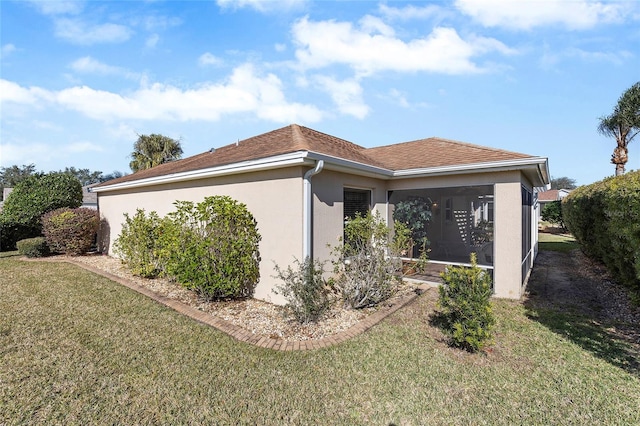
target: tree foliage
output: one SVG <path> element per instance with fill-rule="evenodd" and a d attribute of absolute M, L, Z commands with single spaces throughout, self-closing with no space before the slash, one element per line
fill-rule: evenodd
<path fill-rule="evenodd" d="M 605 136 L 616 138 L 616 146 L 612 155 L 611 161 L 616 167 L 616 175 L 622 175 L 625 171 L 625 166 L 628 160 L 628 145 L 640 131 L 640 82 L 637 82 L 623 93 L 619 99 L 611 114 L 600 118 L 600 123 L 598 127 L 598 131 Z"/>
<path fill-rule="evenodd" d="M 180 159 L 183 152 L 180 141 L 158 134 L 152 134 L 148 135 L 138 135 L 138 139 L 134 144 L 134 149 L 131 155 L 132 160 L 130 163 L 130 167 L 133 172 L 144 170 L 168 162 Z"/>
<path fill-rule="evenodd" d="M 17 184 L 13 191 L 4 204 L 0 217 L 3 229 L 17 229 L 16 239 L 27 238 L 40 235 L 42 229 L 41 218 L 45 213 L 62 207 L 77 208 L 82 204 L 82 188 L 77 178 L 65 173 L 54 172 L 44 175 L 32 175 Z M 15 241 L 2 241 L 11 246 L 15 245 Z"/>
<path fill-rule="evenodd" d="M 490 275 L 478 267 L 475 253 L 471 253 L 471 267 L 457 266 L 448 266 L 446 270 L 441 276 L 443 280 L 443 285 L 439 287 L 439 305 L 441 309 L 440 320 L 443 330 L 450 338 L 451 345 L 465 349 L 471 352 L 475 352 L 484 348 L 486 344 L 491 342 L 493 329 L 495 322 L 495 317 L 493 313 L 490 299 L 492 294 L 492 284 Z"/>
<path fill-rule="evenodd" d="M 15 187 L 18 183 L 26 179 L 27 177 L 38 174 L 33 163 L 28 165 L 23 165 L 21 166 L 15 165 L 8 167 L 0 167 L 0 197 L 3 197 L 4 188 L 11 188 Z"/>
<path fill-rule="evenodd" d="M 48 247 L 54 252 L 72 255 L 80 255 L 84 254 L 90 250 L 95 240 L 100 221 L 97 210 L 86 208 L 69 209 L 71 208 L 63 208 L 54 210 L 43 215 L 42 219 L 43 231 Z"/>
<path fill-rule="evenodd" d="M 542 219 L 553 224 L 559 225 L 561 228 L 565 228 L 562 212 L 561 201 L 557 200 L 547 203 L 543 208 L 541 214 Z"/>
<path fill-rule="evenodd" d="M 550 182 L 552 190 L 556 190 L 563 189 L 572 190 L 577 187 L 576 180 L 565 176 L 561 177 L 555 178 L 552 177 Z"/>

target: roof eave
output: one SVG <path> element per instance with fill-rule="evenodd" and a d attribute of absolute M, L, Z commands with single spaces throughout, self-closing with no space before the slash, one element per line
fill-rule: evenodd
<path fill-rule="evenodd" d="M 546 186 L 549 182 L 549 175 L 548 162 L 547 158 L 541 157 L 529 157 L 529 158 L 491 162 L 433 167 L 398 170 L 393 172 L 392 178 L 400 179 L 448 175 L 461 173 L 484 172 L 509 171 L 515 170 L 528 171 L 529 178 L 532 179 L 534 186 Z"/>
<path fill-rule="evenodd" d="M 300 151 L 256 160 L 246 161 L 202 169 L 146 178 L 93 188 L 92 192 L 100 193 L 128 189 L 152 186 L 222 176 L 252 172 L 274 169 L 291 166 L 302 165 L 308 162 L 306 159 L 307 155 L 306 151 Z"/>

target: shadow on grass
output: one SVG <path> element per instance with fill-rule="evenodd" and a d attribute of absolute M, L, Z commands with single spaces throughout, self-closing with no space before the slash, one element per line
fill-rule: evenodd
<path fill-rule="evenodd" d="M 561 312 L 554 309 L 527 306 L 527 315 L 530 319 L 535 320 L 566 339 L 576 344 L 597 357 L 636 376 L 640 377 L 640 355 L 635 347 L 623 337 L 616 335 L 613 331 L 609 331 L 607 327 L 588 317 L 581 315 Z"/>
<path fill-rule="evenodd" d="M 0 258 L 4 258 L 19 257 L 21 256 L 17 250 L 13 251 L 0 252 Z"/>

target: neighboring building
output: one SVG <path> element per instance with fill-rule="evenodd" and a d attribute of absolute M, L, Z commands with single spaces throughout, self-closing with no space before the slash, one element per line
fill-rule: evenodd
<path fill-rule="evenodd" d="M 274 262 L 283 267 L 307 256 L 329 259 L 328 244 L 336 245 L 342 235 L 345 217 L 371 209 L 378 212 L 392 225 L 394 204 L 412 197 L 430 200 L 433 216 L 427 230 L 432 250 L 429 254 L 431 262 L 450 264 L 468 264 L 470 252 L 479 253 L 479 262 L 493 275 L 495 296 L 515 299 L 521 296 L 536 254 L 537 228 L 533 210 L 533 189 L 549 185 L 548 162 L 545 158 L 437 138 L 426 139 L 373 148 L 367 148 L 299 125 L 292 125 L 191 157 L 161 165 L 94 186 L 92 191 L 98 194 L 99 211 L 106 224 L 101 236 L 104 251 L 108 253 L 121 230 L 124 214 L 134 215 L 137 208 L 155 212 L 162 216 L 172 211 L 176 200 L 200 201 L 211 195 L 228 195 L 246 204 L 256 218 L 261 236 L 261 278 L 255 293 L 256 298 L 282 303 L 283 299 L 274 295 Z"/>
<path fill-rule="evenodd" d="M 83 199 L 82 207 L 94 209 L 98 209 L 97 193 L 91 192 L 91 188 L 98 184 L 87 185 L 82 187 Z"/>
<path fill-rule="evenodd" d="M 571 191 L 566 189 L 560 189 L 558 190 L 544 190 L 536 193 L 537 198 L 536 207 L 536 216 L 538 222 L 542 221 L 542 211 L 546 204 L 555 201 L 561 200 L 567 196 Z"/>

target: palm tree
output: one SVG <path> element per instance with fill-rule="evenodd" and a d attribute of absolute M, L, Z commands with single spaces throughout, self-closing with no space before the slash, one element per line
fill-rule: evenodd
<path fill-rule="evenodd" d="M 159 134 L 151 134 L 149 135 L 138 135 L 138 138 L 134 145 L 134 150 L 131 155 L 132 159 L 130 166 L 133 172 L 143 170 L 171 161 L 180 159 L 183 152 L 179 141 Z"/>
<path fill-rule="evenodd" d="M 612 114 L 600 118 L 600 123 L 597 130 L 604 135 L 616 138 L 617 145 L 612 156 L 611 162 L 616 165 L 616 176 L 624 174 L 625 170 L 625 165 L 628 160 L 628 145 L 631 141 L 640 131 L 640 82 L 637 82 L 623 93 L 619 99 Z"/>

